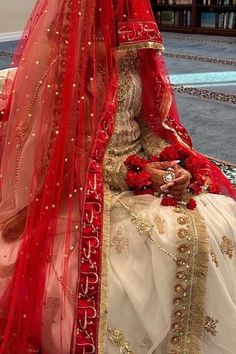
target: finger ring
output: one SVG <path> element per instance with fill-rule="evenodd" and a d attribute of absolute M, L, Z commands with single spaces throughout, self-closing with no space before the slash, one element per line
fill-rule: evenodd
<path fill-rule="evenodd" d="M 169 183 L 170 182 L 176 178 L 176 176 L 173 170 L 171 169 L 167 169 L 167 170 L 164 174 L 162 178 L 164 179 L 162 180 L 166 183 Z"/>

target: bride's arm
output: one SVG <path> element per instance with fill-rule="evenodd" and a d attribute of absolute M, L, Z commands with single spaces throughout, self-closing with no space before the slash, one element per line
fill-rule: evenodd
<path fill-rule="evenodd" d="M 125 178 L 127 173 L 127 169 L 124 163 L 128 156 L 128 155 L 113 156 L 109 156 L 109 147 L 104 161 L 104 175 L 105 181 L 110 187 L 112 189 L 124 191 L 129 189 L 125 181 Z"/>
<path fill-rule="evenodd" d="M 141 114 L 140 114 L 138 118 L 136 118 L 141 130 L 141 142 L 144 152 L 147 157 L 155 156 L 159 156 L 163 149 L 171 145 L 167 141 L 158 136 L 150 130 Z"/>

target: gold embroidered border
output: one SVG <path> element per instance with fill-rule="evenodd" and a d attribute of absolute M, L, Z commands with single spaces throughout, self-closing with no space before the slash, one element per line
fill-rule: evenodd
<path fill-rule="evenodd" d="M 105 346 L 106 342 L 107 330 L 107 325 L 108 303 L 108 286 L 109 266 L 108 261 L 109 251 L 110 229 L 110 217 L 111 201 L 112 195 L 110 189 L 108 185 L 104 185 L 104 204 L 103 227 L 103 234 L 102 257 L 102 266 L 101 287 L 100 310 L 99 328 L 98 341 L 98 350 L 99 354 L 105 354 L 106 352 Z"/>
<path fill-rule="evenodd" d="M 165 48 L 164 47 L 161 43 L 153 42 L 149 41 L 151 42 L 131 43 L 123 44 L 117 47 L 117 51 L 123 51 L 135 49 L 155 49 L 161 52 L 163 52 Z"/>
<path fill-rule="evenodd" d="M 171 332 L 169 349 L 168 354 L 200 354 L 201 350 L 202 338 L 205 321 L 204 311 L 207 275 L 208 271 L 209 255 L 210 250 L 208 233 L 203 219 L 197 210 L 191 211 L 183 207 L 179 207 L 173 209 L 177 225 L 177 252 L 178 256 L 176 274 L 176 282 L 174 286 L 174 308 L 171 327 Z"/>

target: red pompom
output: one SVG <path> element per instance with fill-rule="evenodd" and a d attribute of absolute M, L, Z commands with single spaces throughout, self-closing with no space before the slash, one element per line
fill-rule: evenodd
<path fill-rule="evenodd" d="M 128 171 L 126 177 L 126 182 L 128 186 L 132 189 L 137 190 L 143 189 L 143 187 L 152 185 L 152 180 L 151 182 L 149 173 L 144 171 L 137 173 L 138 172 Z"/>
<path fill-rule="evenodd" d="M 141 158 L 137 155 L 133 154 L 128 157 L 125 162 L 124 162 L 126 166 L 129 170 L 136 171 L 142 171 L 145 167 L 148 161 L 142 158 Z"/>
<path fill-rule="evenodd" d="M 152 156 L 149 160 L 148 162 L 159 162 L 160 161 L 158 157 L 156 156 Z"/>
<path fill-rule="evenodd" d="M 197 205 L 196 201 L 192 198 L 191 197 L 187 205 L 187 208 L 193 210 L 195 209 Z"/>
<path fill-rule="evenodd" d="M 161 153 L 159 157 L 160 159 L 160 161 L 169 161 L 178 160 L 179 158 L 178 151 L 175 144 L 172 145 L 164 149 Z"/>
<path fill-rule="evenodd" d="M 154 195 L 154 191 L 152 189 L 144 187 L 143 189 L 134 191 L 134 194 L 137 195 L 146 195 L 144 194 Z"/>
<path fill-rule="evenodd" d="M 196 183 L 192 183 L 190 186 L 191 191 L 192 190 L 195 195 L 199 195 L 201 193 L 202 189 L 200 185 L 199 184 L 195 182 Z"/>
<path fill-rule="evenodd" d="M 172 145 L 166 148 L 161 152 L 160 157 L 160 161 L 166 161 L 181 160 L 185 160 L 189 157 L 189 153 L 187 149 L 178 144 L 172 144 Z"/>
<path fill-rule="evenodd" d="M 176 198 L 172 197 L 169 197 L 165 196 L 162 198 L 161 205 L 166 206 L 177 206 L 178 204 L 178 200 Z"/>

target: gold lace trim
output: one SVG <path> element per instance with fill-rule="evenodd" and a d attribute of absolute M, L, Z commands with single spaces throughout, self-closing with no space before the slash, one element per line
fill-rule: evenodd
<path fill-rule="evenodd" d="M 173 302 L 174 306 L 171 328 L 170 344 L 168 354 L 201 354 L 202 337 L 205 320 L 204 311 L 205 303 L 206 283 L 208 271 L 209 255 L 210 248 L 209 243 L 209 239 L 205 222 L 197 210 L 191 211 L 181 206 L 173 209 L 177 227 L 177 246 L 178 256 L 176 274 L 176 282 L 174 286 L 174 298 Z"/>
<path fill-rule="evenodd" d="M 150 41 L 151 42 L 133 43 L 123 44 L 118 47 L 117 50 L 120 51 L 124 51 L 138 49 L 155 49 L 159 51 L 161 53 L 163 52 L 165 48 L 164 47 L 161 43 L 152 42 Z"/>

